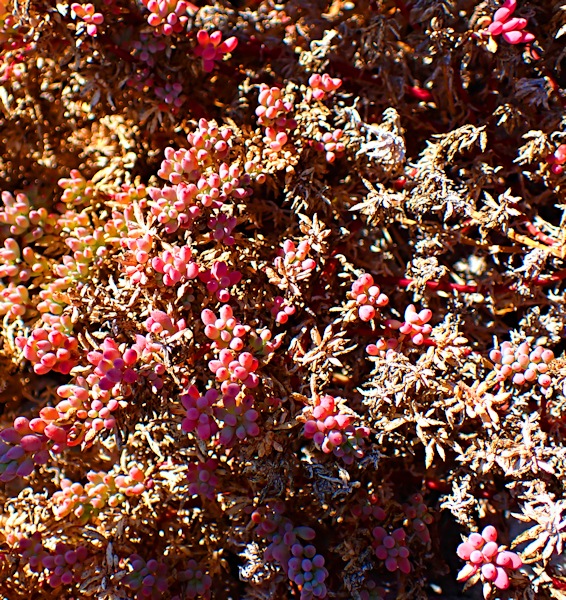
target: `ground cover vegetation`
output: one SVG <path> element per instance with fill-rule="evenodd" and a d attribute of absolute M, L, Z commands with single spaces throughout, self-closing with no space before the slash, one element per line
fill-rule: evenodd
<path fill-rule="evenodd" d="M 100 0 L 85 4 L 42 0 L 0 0 L 0 597 L 7 599 L 150 598 L 283 599 L 566 598 L 566 302 L 566 5 L 563 0 L 331 0 L 248 1 Z"/>

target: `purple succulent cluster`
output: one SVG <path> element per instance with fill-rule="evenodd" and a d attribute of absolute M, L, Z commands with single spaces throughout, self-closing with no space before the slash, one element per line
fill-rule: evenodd
<path fill-rule="evenodd" d="M 260 413 L 254 408 L 254 398 L 250 395 L 240 395 L 241 389 L 236 383 L 225 386 L 225 391 L 222 396 L 214 389 L 210 389 L 201 397 L 196 386 L 191 386 L 180 399 L 187 412 L 182 424 L 183 431 L 196 434 L 199 439 L 206 440 L 211 439 L 219 432 L 218 443 L 228 447 L 233 446 L 236 441 L 245 439 L 248 435 L 252 437 L 259 435 L 260 430 L 257 422 Z"/>
<path fill-rule="evenodd" d="M 187 481 L 189 494 L 194 495 L 198 495 L 211 500 L 215 497 L 215 491 L 218 484 L 218 479 L 215 472 L 219 464 L 217 460 L 210 458 L 205 461 L 194 462 L 189 464 L 187 470 Z"/>
<path fill-rule="evenodd" d="M 153 559 L 146 560 L 137 554 L 133 554 L 129 557 L 128 562 L 132 570 L 122 580 L 123 584 L 135 593 L 134 598 L 137 600 L 149 599 L 156 600 L 160 600 L 165 592 L 169 591 L 169 570 L 167 565 L 163 562 Z"/>
<path fill-rule="evenodd" d="M 425 544 L 429 544 L 431 540 L 430 532 L 428 528 L 434 521 L 432 514 L 430 514 L 428 506 L 425 503 L 422 495 L 418 493 L 412 495 L 409 500 L 409 502 L 403 505 L 404 511 L 410 525 L 419 539 Z"/>
<path fill-rule="evenodd" d="M 200 598 L 207 600 L 210 598 L 210 590 L 212 583 L 212 578 L 193 558 L 187 562 L 186 568 L 178 573 L 178 580 L 185 583 L 183 592 L 184 594 L 183 598 L 190 598 L 188 599 Z"/>
<path fill-rule="evenodd" d="M 230 298 L 229 288 L 239 283 L 242 278 L 242 274 L 238 271 L 230 271 L 227 264 L 221 261 L 216 261 L 210 269 L 207 269 L 199 274 L 199 279 L 205 283 L 208 292 L 215 295 L 219 302 L 228 302 Z"/>
<path fill-rule="evenodd" d="M 42 430 L 45 426 L 40 419 L 34 419 L 32 424 L 26 417 L 17 417 L 14 422 L 13 427 L 7 428 L 0 432 L 0 482 L 8 482 L 18 477 L 27 477 L 32 473 L 36 465 L 46 464 L 49 458 L 48 444 L 49 440 Z"/>
<path fill-rule="evenodd" d="M 236 395 L 239 391 L 238 386 L 233 386 L 238 389 L 232 389 L 228 388 L 222 399 L 222 403 L 215 407 L 214 412 L 216 419 L 222 424 L 221 427 L 218 442 L 228 448 L 234 446 L 237 441 L 245 440 L 248 436 L 253 437 L 260 435 L 260 428 L 257 422 L 260 413 L 255 409 L 254 397 L 249 394 L 237 397 Z"/>
<path fill-rule="evenodd" d="M 379 505 L 379 501 L 376 494 L 369 494 L 363 490 L 358 493 L 358 497 L 356 502 L 352 507 L 351 511 L 353 516 L 365 524 L 374 520 L 381 521 L 385 520 L 387 515 L 384 509 Z"/>
<path fill-rule="evenodd" d="M 116 342 L 111 338 L 106 338 L 101 346 L 100 350 L 92 351 L 87 354 L 87 359 L 94 367 L 94 374 L 99 378 L 98 385 L 102 391 L 109 391 L 117 385 L 123 383 L 130 385 L 136 382 L 138 378 L 136 371 L 132 368 L 138 360 L 138 354 L 134 348 L 128 348 L 124 350 L 120 350 Z"/>
<path fill-rule="evenodd" d="M 402 573 L 407 574 L 411 572 L 411 564 L 408 559 L 409 555 L 409 551 L 406 545 L 406 531 L 402 528 L 398 528 L 389 533 L 382 527 L 375 527 L 372 532 L 374 540 L 373 547 L 377 558 L 384 561 L 386 569 L 391 572 L 398 570 Z"/>
<path fill-rule="evenodd" d="M 360 600 L 385 600 L 386 596 L 386 590 L 382 587 L 378 586 L 376 582 L 371 579 L 365 582 L 364 588 L 360 590 L 359 595 Z"/>
<path fill-rule="evenodd" d="M 265 560 L 270 561 L 275 560 L 281 567 L 291 582 L 295 583 L 300 591 L 300 600 L 309 600 L 313 598 L 325 598 L 327 593 L 326 586 L 324 582 L 328 576 L 324 557 L 317 553 L 315 546 L 311 544 L 304 544 L 304 541 L 312 541 L 315 537 L 315 531 L 308 527 L 296 527 L 288 518 L 284 517 L 285 507 L 282 502 L 277 502 L 272 506 L 268 506 L 263 510 L 257 510 L 252 515 L 252 521 L 256 526 L 257 534 L 270 542 L 265 551 Z"/>
<path fill-rule="evenodd" d="M 89 554 L 87 548 L 83 545 L 74 548 L 63 542 L 58 542 L 53 552 L 46 550 L 41 541 L 41 533 L 36 533 L 29 538 L 22 538 L 18 544 L 18 551 L 28 563 L 32 571 L 39 573 L 47 570 L 47 583 L 53 588 L 70 585 L 71 583 L 80 581 L 84 568 L 84 563 Z"/>
<path fill-rule="evenodd" d="M 224 214 L 220 214 L 217 216 L 211 217 L 208 222 L 208 227 L 210 228 L 213 239 L 226 245 L 227 246 L 233 246 L 235 243 L 235 239 L 232 234 L 232 233 L 237 224 L 237 220 L 236 217 L 229 217 Z"/>
<path fill-rule="evenodd" d="M 166 49 L 167 45 L 163 39 L 158 38 L 151 34 L 144 32 L 140 32 L 139 39 L 131 41 L 131 47 L 134 52 L 134 56 L 151 67 L 155 67 L 157 56 Z"/>

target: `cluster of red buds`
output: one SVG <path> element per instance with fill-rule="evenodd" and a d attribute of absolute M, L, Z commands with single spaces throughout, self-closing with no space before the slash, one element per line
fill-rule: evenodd
<path fill-rule="evenodd" d="M 190 226 L 196 217 L 201 216 L 203 208 L 220 208 L 225 201 L 230 197 L 241 199 L 251 195 L 251 189 L 247 187 L 249 177 L 243 173 L 238 165 L 220 164 L 217 171 L 211 171 L 206 175 L 201 174 L 200 168 L 196 159 L 194 149 L 176 151 L 171 148 L 166 148 L 165 157 L 159 175 L 175 182 L 174 187 L 166 186 L 162 189 L 156 188 L 149 188 L 149 193 L 152 199 L 150 203 L 153 213 L 162 225 L 167 225 L 166 232 L 171 233 L 176 231 L 179 226 L 186 228 Z M 196 183 L 186 183 L 192 180 Z"/>
<path fill-rule="evenodd" d="M 74 3 L 70 5 L 72 10 L 86 25 L 86 30 L 88 35 L 95 37 L 98 31 L 97 26 L 101 25 L 104 21 L 104 17 L 102 13 L 95 11 L 95 6 L 91 3 L 84 4 Z"/>
<path fill-rule="evenodd" d="M 198 192 L 198 188 L 193 184 L 181 184 L 172 186 L 165 186 L 162 188 L 151 187 L 147 189 L 151 199 L 149 203 L 152 213 L 163 227 L 165 232 L 169 234 L 174 232 L 180 228 L 188 228 L 202 212 L 202 208 L 196 204 L 196 199 Z M 168 153 L 166 148 L 166 157 Z"/>
<path fill-rule="evenodd" d="M 345 152 L 345 145 L 341 140 L 344 133 L 342 129 L 337 129 L 331 132 L 326 132 L 322 134 L 319 141 L 314 142 L 313 147 L 320 152 L 324 152 L 327 162 L 332 163 Z"/>
<path fill-rule="evenodd" d="M 362 426 L 357 427 L 353 425 L 355 418 L 351 415 L 340 412 L 334 397 L 327 395 L 315 398 L 314 408 L 305 407 L 307 418 L 303 430 L 303 435 L 308 439 L 312 439 L 316 446 L 325 453 L 332 453 L 336 456 L 343 459 L 346 464 L 352 464 L 355 458 L 363 458 L 363 450 L 364 440 L 369 434 L 369 428 Z"/>
<path fill-rule="evenodd" d="M 252 352 L 253 352 L 258 356 L 267 356 L 274 352 L 281 344 L 285 334 L 283 333 L 274 337 L 271 331 L 267 328 L 263 328 L 254 331 L 253 329 L 250 333 L 248 344 Z"/>
<path fill-rule="evenodd" d="M 151 12 L 147 19 L 149 25 L 156 28 L 156 32 L 168 36 L 173 34 L 182 32 L 186 27 L 190 13 L 196 11 L 196 7 L 190 2 L 183 0 L 141 0 L 143 5 Z"/>
<path fill-rule="evenodd" d="M 121 240 L 121 245 L 130 251 L 130 259 L 124 263 L 124 270 L 127 276 L 131 279 L 132 283 L 144 285 L 148 282 L 147 266 L 149 259 L 149 255 L 153 246 L 153 236 L 149 233 L 141 234 L 137 231 L 128 236 L 124 236 Z"/>
<path fill-rule="evenodd" d="M 55 492 L 52 497 L 54 514 L 59 518 L 63 518 L 72 513 L 84 523 L 92 517 L 96 517 L 100 511 L 107 505 L 113 508 L 123 503 L 127 497 L 140 495 L 146 488 L 144 472 L 135 466 L 129 469 L 128 475 L 116 475 L 104 472 L 97 473 L 92 471 L 87 474 L 88 483 L 84 486 L 79 483 L 75 483 L 68 479 L 62 479 L 60 483 L 61 491 Z"/>
<path fill-rule="evenodd" d="M 511 342 L 506 341 L 502 343 L 499 349 L 492 350 L 489 355 L 491 360 L 494 364 L 498 381 L 504 381 L 512 377 L 512 382 L 517 385 L 523 385 L 528 382 L 532 382 L 536 380 L 541 387 L 546 388 L 551 385 L 551 378 L 548 374 L 549 365 L 554 359 L 554 352 L 539 345 L 532 349 L 530 343 L 526 341 L 515 347 Z"/>
<path fill-rule="evenodd" d="M 197 130 L 187 135 L 190 147 L 176 150 L 170 147 L 165 149 L 165 157 L 158 172 L 159 176 L 174 185 L 161 188 L 149 187 L 151 212 L 168 233 L 174 233 L 179 227 L 188 228 L 208 209 L 218 210 L 230 199 L 242 200 L 252 194 L 250 174 L 244 172 L 237 163 L 230 164 L 221 161 L 228 156 L 230 148 L 231 129 L 227 127 L 218 127 L 215 122 L 201 119 Z M 230 238 L 230 231 L 223 231 L 223 227 L 219 229 L 217 239 Z M 229 230 L 236 225 L 219 218 L 212 226 L 227 224 Z"/>
<path fill-rule="evenodd" d="M 253 389 L 259 384 L 259 379 L 255 372 L 258 368 L 260 362 L 249 352 L 242 352 L 237 355 L 236 351 L 225 348 L 219 351 L 218 358 L 209 362 L 209 368 L 214 375 L 217 381 L 222 383 L 222 390 L 231 383 Z"/>
<path fill-rule="evenodd" d="M 61 438 L 56 440 L 70 445 L 65 430 L 58 427 L 53 423 L 62 422 L 67 423 L 71 420 L 75 421 L 75 432 L 83 431 L 74 442 L 73 446 L 81 442 L 89 431 L 89 437 L 104 429 L 112 429 L 115 425 L 115 419 L 112 413 L 126 405 L 126 401 L 114 396 L 114 389 L 104 390 L 98 385 L 100 378 L 96 373 L 90 373 L 86 378 L 82 376 L 76 376 L 73 382 L 57 387 L 57 394 L 62 400 L 54 407 L 46 407 L 39 412 L 42 418 L 54 431 L 58 431 Z M 128 387 L 122 386 L 121 394 L 128 395 L 131 391 Z M 48 430 L 48 437 L 52 437 Z"/>
<path fill-rule="evenodd" d="M 215 31 L 210 34 L 205 30 L 200 30 L 197 34 L 197 39 L 198 45 L 194 52 L 197 56 L 201 57 L 204 71 L 208 73 L 214 69 L 215 62 L 223 60 L 225 55 L 234 51 L 238 43 L 237 37 L 231 37 L 222 42 L 222 31 Z"/>
<path fill-rule="evenodd" d="M 150 316 L 145 320 L 144 325 L 148 332 L 158 336 L 167 337 L 186 330 L 187 326 L 185 319 L 181 319 L 174 321 L 172 317 L 163 311 L 155 309 L 151 311 Z"/>
<path fill-rule="evenodd" d="M 387 351 L 397 349 L 404 343 L 409 342 L 416 346 L 421 346 L 428 340 L 433 327 L 428 323 L 432 317 L 432 311 L 429 309 L 423 309 L 418 313 L 413 303 L 406 308 L 404 316 L 405 320 L 401 321 L 394 319 L 389 319 L 385 320 L 385 337 L 379 340 L 374 344 L 368 345 L 366 349 L 369 356 L 384 356 Z M 394 332 L 398 331 L 400 335 L 393 337 Z"/>
<path fill-rule="evenodd" d="M 551 165 L 551 170 L 555 175 L 560 175 L 565 171 L 563 166 L 566 162 L 566 144 L 562 144 L 549 156 L 546 158 L 547 163 Z"/>
<path fill-rule="evenodd" d="M 258 100 L 259 105 L 255 112 L 258 118 L 258 123 L 265 126 L 265 134 L 264 141 L 274 152 L 278 152 L 287 142 L 287 131 L 295 129 L 297 125 L 295 119 L 288 117 L 289 113 L 293 110 L 294 106 L 292 101 L 285 99 L 283 90 L 278 87 L 270 87 L 265 84 L 261 84 Z"/>
<path fill-rule="evenodd" d="M 273 262 L 273 272 L 270 277 L 270 282 L 276 284 L 280 289 L 285 290 L 290 289 L 296 295 L 300 295 L 300 291 L 297 283 L 310 277 L 316 266 L 315 260 L 307 257 L 312 246 L 308 240 L 303 240 L 297 245 L 290 239 L 284 241 L 282 247 L 279 251 Z"/>
<path fill-rule="evenodd" d="M 90 265 L 101 259 L 106 255 L 107 251 L 104 232 L 102 228 L 94 229 L 90 227 L 77 227 L 72 233 L 72 235 L 65 240 L 65 244 L 71 249 L 75 261 L 84 265 Z"/>
<path fill-rule="evenodd" d="M 313 74 L 309 79 L 309 85 L 312 91 L 312 96 L 317 100 L 323 100 L 326 96 L 326 94 L 336 90 L 342 86 L 342 80 L 338 78 L 333 78 L 326 73 L 322 75 L 318 74 Z"/>
<path fill-rule="evenodd" d="M 228 155 L 230 148 L 229 142 L 233 134 L 233 130 L 226 126 L 218 127 L 217 123 L 213 120 L 208 121 L 202 117 L 198 123 L 198 130 L 191 132 L 187 135 L 187 140 L 196 152 L 196 159 L 201 166 L 207 166 L 213 162 L 213 158 L 217 160 L 224 160 Z"/>
<path fill-rule="evenodd" d="M 409 551 L 405 544 L 406 538 L 406 534 L 403 528 L 394 529 L 389 535 L 383 527 L 375 527 L 372 532 L 374 540 L 372 544 L 377 558 L 384 561 L 386 569 L 391 572 L 398 570 L 407 575 L 411 570 L 411 564 L 408 559 L 409 555 Z"/>
<path fill-rule="evenodd" d="M 116 202 L 123 205 L 125 208 L 132 207 L 136 202 L 140 208 L 146 208 L 147 188 L 144 184 L 139 184 L 135 185 L 131 184 L 122 184 L 120 187 L 121 191 L 111 194 L 112 199 Z"/>
<path fill-rule="evenodd" d="M 235 351 L 241 351 L 244 347 L 243 337 L 248 333 L 250 327 L 240 324 L 233 314 L 232 308 L 228 305 L 224 305 L 220 307 L 218 318 L 211 309 L 204 309 L 201 314 L 201 319 L 205 326 L 205 335 L 210 339 L 214 341 L 212 347 L 215 349 L 229 348 Z"/>
<path fill-rule="evenodd" d="M 511 44 L 527 43 L 532 42 L 535 38 L 534 34 L 524 31 L 528 23 L 524 18 L 511 17 L 517 6 L 517 0 L 505 0 L 502 6 L 494 13 L 492 22 L 486 30 L 486 34 L 495 37 L 501 35 L 505 41 Z"/>
<path fill-rule="evenodd" d="M 389 299 L 387 295 L 383 294 L 378 286 L 374 284 L 374 279 L 370 274 L 365 273 L 353 282 L 351 290 L 348 294 L 348 298 L 355 301 L 358 311 L 358 315 L 361 320 L 368 322 L 375 318 L 377 313 L 376 308 L 381 308 L 385 306 L 389 303 Z"/>
<path fill-rule="evenodd" d="M 47 582 L 53 589 L 63 585 L 67 586 L 74 582 L 80 581 L 84 567 L 84 563 L 88 556 L 88 550 L 84 545 L 73 548 L 62 542 L 56 544 L 54 552 L 48 552 L 42 544 L 40 533 L 36 533 L 29 538 L 22 538 L 18 544 L 18 551 L 28 563 L 31 570 L 38 573 L 44 570 L 48 570 Z"/>
<path fill-rule="evenodd" d="M 69 333 L 46 326 L 34 329 L 29 337 L 20 336 L 16 338 L 16 345 L 22 351 L 24 358 L 31 362 L 35 373 L 41 375 L 45 374 L 52 370 L 67 375 L 77 363 L 78 351 L 78 340 Z"/>
<path fill-rule="evenodd" d="M 273 301 L 273 305 L 270 312 L 275 319 L 276 323 L 283 325 L 287 322 L 290 316 L 294 315 L 296 311 L 296 307 L 290 303 L 285 299 L 281 296 L 276 296 Z"/>
<path fill-rule="evenodd" d="M 497 544 L 498 533 L 493 526 L 487 526 L 481 534 L 473 533 L 462 543 L 458 546 L 457 551 L 458 556 L 467 563 L 459 573 L 457 577 L 458 581 L 466 581 L 479 572 L 481 579 L 484 583 L 484 596 L 487 598 L 491 592 L 491 583 L 498 589 L 504 590 L 510 587 L 509 572 L 519 569 L 522 565 L 522 559 L 515 553 L 507 550 L 505 546 L 501 546 Z"/>
<path fill-rule="evenodd" d="M 37 309 L 42 315 L 42 319 L 44 323 L 54 325 L 53 318 L 57 318 L 66 320 L 63 314 L 64 310 L 70 303 L 70 298 L 68 293 L 69 283 L 65 278 L 59 278 L 44 285 L 44 289 L 39 292 L 39 297 L 42 301 L 37 304 Z"/>

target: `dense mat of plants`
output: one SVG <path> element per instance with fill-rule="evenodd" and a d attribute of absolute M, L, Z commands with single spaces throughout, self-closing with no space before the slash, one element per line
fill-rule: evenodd
<path fill-rule="evenodd" d="M 324 0 L 190 2 L 183 0 L 100 0 L 86 4 L 37 0 L 0 0 L 0 596 L 5 599 L 148 598 L 283 599 L 566 598 L 566 334 L 566 46 L 565 0 Z"/>

